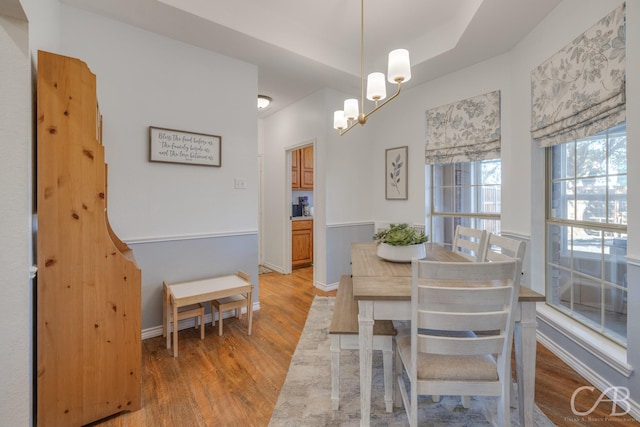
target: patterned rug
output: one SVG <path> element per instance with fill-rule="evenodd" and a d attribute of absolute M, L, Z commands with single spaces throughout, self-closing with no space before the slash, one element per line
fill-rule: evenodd
<path fill-rule="evenodd" d="M 330 340 L 327 333 L 335 301 L 334 297 L 325 297 L 315 296 L 305 326 L 292 359 L 290 367 L 269 425 L 273 427 L 291 427 L 358 426 L 360 417 L 358 352 L 347 350 L 341 351 L 340 409 L 336 411 L 331 410 L 330 391 L 331 384 L 330 363 Z M 420 426 L 454 427 L 491 425 L 485 416 L 485 406 L 489 412 L 495 410 L 495 402 L 490 399 L 484 399 L 484 404 L 473 397 L 470 410 L 463 408 L 458 397 L 443 396 L 440 402 L 435 403 L 428 397 L 418 399 Z M 371 426 L 408 426 L 408 421 L 403 408 L 395 408 L 393 414 L 386 413 L 383 398 L 384 393 L 381 352 L 373 351 L 373 378 L 371 420 Z M 533 410 L 535 425 L 541 427 L 554 426 L 537 407 Z M 511 409 L 512 426 L 519 426 L 517 409 Z"/>

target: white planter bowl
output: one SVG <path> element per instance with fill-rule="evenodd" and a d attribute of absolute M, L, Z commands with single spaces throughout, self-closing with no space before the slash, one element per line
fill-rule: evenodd
<path fill-rule="evenodd" d="M 426 257 L 426 247 L 424 243 L 405 246 L 394 246 L 383 243 L 379 243 L 377 250 L 377 255 L 385 260 L 395 262 L 410 262 L 414 258 L 422 259 Z"/>

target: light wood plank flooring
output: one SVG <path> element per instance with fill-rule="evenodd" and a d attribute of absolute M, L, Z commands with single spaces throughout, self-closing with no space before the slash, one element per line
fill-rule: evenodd
<path fill-rule="evenodd" d="M 171 351 L 166 349 L 164 337 L 143 340 L 143 384 L 142 409 L 133 413 L 124 413 L 94 424 L 101 427 L 176 426 L 186 427 L 197 426 L 267 426 L 276 403 L 314 295 L 335 295 L 335 291 L 325 294 L 312 286 L 312 267 L 296 270 L 290 275 L 271 273 L 259 275 L 259 294 L 261 309 L 254 312 L 252 336 L 246 336 L 245 315 L 238 319 L 232 318 L 224 320 L 224 334 L 221 338 L 210 324 L 206 326 L 206 340 L 200 340 L 198 331 L 194 329 L 180 331 L 179 358 L 173 358 Z M 571 395 L 575 389 L 588 383 L 542 346 L 538 345 L 536 380 L 536 403 L 557 426 L 639 426 L 636 420 L 622 420 L 602 421 L 611 411 L 611 403 L 601 403 L 595 412 L 581 420 L 574 422 L 570 404 Z M 575 404 L 585 410 L 594 404 L 586 396 Z"/>

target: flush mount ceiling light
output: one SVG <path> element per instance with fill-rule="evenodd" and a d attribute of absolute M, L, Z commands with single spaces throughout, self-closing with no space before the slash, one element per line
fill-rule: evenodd
<path fill-rule="evenodd" d="M 266 109 L 270 104 L 272 102 L 272 98 L 264 95 L 258 95 L 257 100 L 257 108 L 260 110 Z"/>
<path fill-rule="evenodd" d="M 341 136 L 350 130 L 357 124 L 364 125 L 369 116 L 398 96 L 401 90 L 402 83 L 410 80 L 411 76 L 409 53 L 406 49 L 397 49 L 390 52 L 388 62 L 388 75 L 387 79 L 390 83 L 397 84 L 397 89 L 395 94 L 381 104 L 379 102 L 386 98 L 386 86 L 384 73 L 379 72 L 375 72 L 368 75 L 367 88 L 367 99 L 375 102 L 374 108 L 366 114 L 364 110 L 365 87 L 364 76 L 364 0 L 361 0 L 361 90 L 360 109 L 357 99 L 347 99 L 344 103 L 344 110 L 339 110 L 334 112 L 334 128 L 339 131 Z"/>

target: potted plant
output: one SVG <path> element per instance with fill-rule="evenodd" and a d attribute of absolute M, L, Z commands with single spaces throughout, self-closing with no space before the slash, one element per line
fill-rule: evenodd
<path fill-rule="evenodd" d="M 412 258 L 416 258 L 421 259 L 426 257 L 426 248 L 425 244 L 428 240 L 428 236 L 425 235 L 423 231 L 418 230 L 405 223 L 400 224 L 391 224 L 389 228 L 377 232 L 373 237 L 378 244 L 377 254 L 382 258 L 389 261 L 398 262 L 410 262 Z"/>

